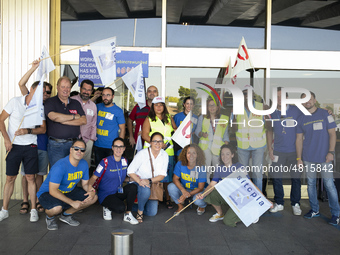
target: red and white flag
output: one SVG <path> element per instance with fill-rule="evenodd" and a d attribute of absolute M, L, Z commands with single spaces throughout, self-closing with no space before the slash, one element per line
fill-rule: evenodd
<path fill-rule="evenodd" d="M 251 60 L 246 43 L 243 36 L 239 46 L 238 51 L 236 58 L 236 59 L 232 72 L 232 83 L 235 84 L 237 76 L 237 74 L 243 71 L 254 67 Z"/>
<path fill-rule="evenodd" d="M 190 111 L 189 113 L 182 122 L 174 134 L 173 133 L 172 140 L 174 141 L 180 146 L 183 148 L 187 145 L 191 144 L 190 143 L 191 133 L 192 128 L 191 127 L 191 117 L 192 115 Z"/>
<path fill-rule="evenodd" d="M 228 63 L 226 67 L 226 71 L 225 71 L 223 79 L 222 84 L 229 84 L 231 81 L 232 76 L 232 72 L 231 57 L 229 57 L 229 59 Z"/>

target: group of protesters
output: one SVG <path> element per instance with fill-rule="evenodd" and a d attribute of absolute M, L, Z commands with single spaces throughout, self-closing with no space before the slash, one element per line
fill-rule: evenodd
<path fill-rule="evenodd" d="M 183 101 L 183 111 L 172 117 L 167 109 L 164 97 L 159 96 L 156 86 L 149 86 L 146 91 L 146 107 L 140 108 L 137 103 L 130 113 L 127 122 L 128 135 L 126 135 L 126 124 L 123 110 L 114 103 L 114 90 L 108 86 L 94 94 L 94 83 L 90 80 L 82 80 L 79 95 L 70 97 L 72 85 L 68 77 L 61 77 L 57 83 L 57 96 L 51 97 L 52 85 L 44 81 L 43 87 L 44 113 L 42 125 L 21 128 L 21 121 L 40 82 L 36 82 L 27 90 L 27 82 L 39 65 L 38 59 L 18 83 L 23 96 L 11 98 L 0 114 L 0 129 L 8 154 L 6 158 L 6 181 L 3 194 L 3 204 L 0 214 L 0 221 L 9 217 L 9 203 L 21 165 L 23 198 L 19 214 L 30 214 L 30 222 L 38 222 L 40 213 L 45 212 L 47 229 L 58 230 L 57 219 L 72 226 L 81 224 L 72 215 L 98 201 L 103 207 L 103 220 L 112 220 L 112 212 L 124 214 L 123 220 L 131 224 L 138 224 L 144 222 L 144 216 L 156 216 L 160 199 L 150 199 L 152 188 L 162 182 L 164 190 L 165 206 L 171 210 L 174 202 L 177 206 L 173 216 L 180 215 L 186 203 L 194 202 L 198 216 L 204 214 L 207 204 L 211 204 L 217 212 L 208 221 L 215 222 L 222 220 L 226 225 L 234 226 L 241 220 L 231 208 L 224 212 L 222 205 L 228 206 L 227 202 L 213 187 L 229 175 L 233 169 L 239 169 L 243 166 L 252 166 L 248 176 L 262 192 L 264 156 L 268 153 L 272 166 L 288 166 L 290 170 L 291 186 L 290 201 L 294 215 L 301 215 L 300 201 L 301 197 L 301 173 L 306 172 L 311 210 L 303 216 L 308 219 L 320 216 L 316 187 L 317 172 L 321 174 L 328 196 L 332 217 L 328 223 L 336 226 L 339 222 L 339 211 L 338 193 L 334 184 L 332 163 L 335 153 L 336 135 L 334 118 L 329 112 L 316 106 L 316 95 L 312 92 L 309 100 L 303 104 L 311 115 L 305 115 L 295 105 L 288 105 L 285 114 L 281 113 L 280 100 L 283 96 L 279 87 L 277 109 L 270 115 L 259 115 L 252 113 L 251 108 L 262 110 L 266 108 L 264 104 L 248 97 L 253 96 L 253 86 L 247 85 L 243 88 L 244 102 L 244 113 L 227 115 L 217 101 L 212 98 L 207 99 L 207 113 L 197 116 L 192 113 L 196 99 L 187 96 Z M 283 172 L 269 173 L 273 181 L 274 203 L 270 210 L 271 214 L 284 210 Z M 191 111 L 190 128 L 191 144 L 179 149 L 171 137 Z M 125 157 L 126 137 L 131 146 L 135 148 L 138 138 L 142 138 L 143 149 L 136 154 L 131 162 Z M 202 171 L 208 166 L 222 166 L 228 171 Z M 231 146 L 229 132 L 235 132 L 237 147 Z M 91 177 L 89 171 L 93 157 L 96 168 Z M 266 123 L 262 125 L 250 125 L 256 121 Z M 101 96 L 101 103 L 93 103 Z M 249 108 L 248 101 L 253 102 L 253 107 Z M 5 121 L 8 117 L 8 127 L 6 131 Z M 308 96 L 302 93 L 301 98 Z"/>

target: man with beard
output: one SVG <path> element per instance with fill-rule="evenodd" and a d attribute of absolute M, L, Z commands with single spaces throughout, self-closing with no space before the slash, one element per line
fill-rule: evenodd
<path fill-rule="evenodd" d="M 80 126 L 87 123 L 84 111 L 80 103 L 73 99 L 69 98 L 72 85 L 70 79 L 64 75 L 57 81 L 57 96 L 47 99 L 44 105 L 47 124 L 47 134 L 49 138 L 48 145 L 48 156 L 51 167 L 60 159 L 66 157 L 69 153 L 72 142 L 78 138 L 80 134 Z"/>
<path fill-rule="evenodd" d="M 86 151 L 83 158 L 87 161 L 90 168 L 91 164 L 91 154 L 94 141 L 96 141 L 96 132 L 97 112 L 97 108 L 94 102 L 90 101 L 90 97 L 94 89 L 94 83 L 90 80 L 82 80 L 80 87 L 80 94 L 79 94 L 70 98 L 77 100 L 81 105 L 84 111 L 86 116 L 87 124 L 80 127 L 81 138 L 85 141 L 86 145 Z"/>
<path fill-rule="evenodd" d="M 108 87 L 103 90 L 102 95 L 102 103 L 97 104 L 97 139 L 94 144 L 95 162 L 96 167 L 102 159 L 112 155 L 112 141 L 119 136 L 120 138 L 124 139 L 125 135 L 125 120 L 123 110 L 113 103 L 114 94 L 114 90 Z"/>
<path fill-rule="evenodd" d="M 336 124 L 333 117 L 325 110 L 316 107 L 316 98 L 314 93 L 310 91 L 311 95 L 310 100 L 302 105 L 312 114 L 310 115 L 303 115 L 298 118 L 296 141 L 297 163 L 299 167 L 299 171 L 302 171 L 304 165 L 307 178 L 307 189 L 311 210 L 303 217 L 309 219 L 320 216 L 319 210 L 319 206 L 316 187 L 317 173 L 320 172 L 325 188 L 327 192 L 332 216 L 328 224 L 335 225 L 339 225 L 339 215 L 340 209 L 338 199 L 338 193 L 334 183 L 333 174 L 333 166 L 332 161 L 334 160 L 336 140 Z M 302 93 L 301 98 L 307 97 Z"/>

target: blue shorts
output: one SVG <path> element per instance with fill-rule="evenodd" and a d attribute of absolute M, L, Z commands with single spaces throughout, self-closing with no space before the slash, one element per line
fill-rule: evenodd
<path fill-rule="evenodd" d="M 49 210 L 53 208 L 58 206 L 62 206 L 63 209 L 67 209 L 71 207 L 70 205 L 50 195 L 49 192 L 44 192 L 46 193 L 41 194 L 39 198 L 38 197 L 39 201 L 43 208 Z M 75 201 L 81 201 L 85 200 L 88 196 L 84 196 L 87 192 L 83 189 L 79 187 L 75 187 L 72 191 L 68 193 L 64 193 L 65 196 Z"/>

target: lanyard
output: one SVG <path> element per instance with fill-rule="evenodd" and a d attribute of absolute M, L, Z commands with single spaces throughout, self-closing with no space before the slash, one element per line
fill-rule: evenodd
<path fill-rule="evenodd" d="M 116 165 L 118 173 L 119 181 L 119 185 L 121 188 L 122 180 L 121 182 L 122 174 L 122 168 L 121 166 L 120 172 L 119 174 L 119 169 L 118 164 L 115 160 L 113 156 L 112 157 Z"/>

